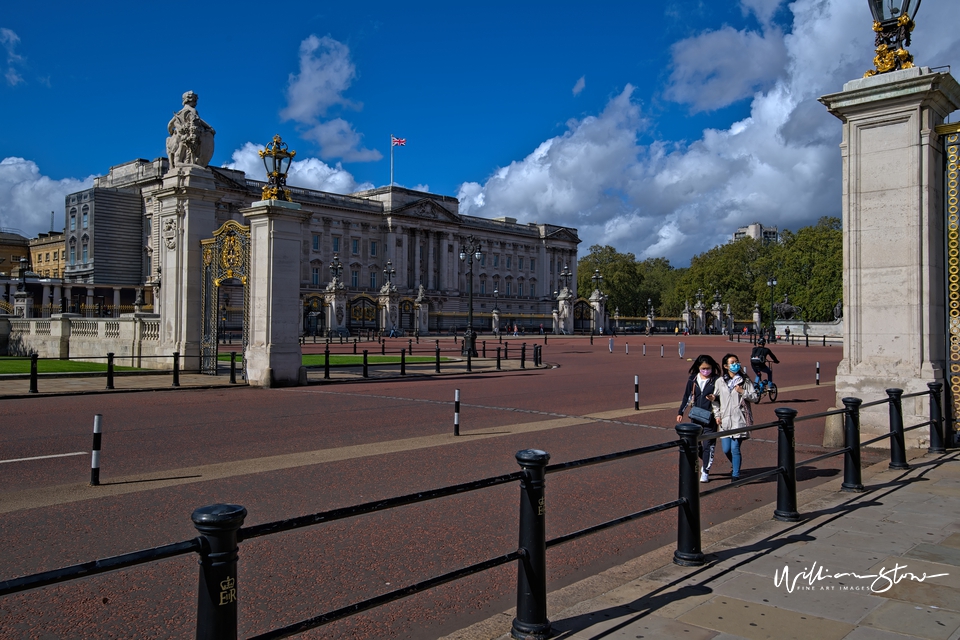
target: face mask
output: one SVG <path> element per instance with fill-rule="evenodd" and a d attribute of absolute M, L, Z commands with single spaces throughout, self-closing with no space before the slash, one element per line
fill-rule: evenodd
<path fill-rule="evenodd" d="M 700 374 L 705 377 L 707 377 L 712 373 L 712 369 L 708 368 L 705 369 L 703 368 L 700 369 Z"/>
<path fill-rule="evenodd" d="M 728 366 L 730 372 L 735 374 L 741 370 L 741 365 L 738 363 L 734 363 Z"/>

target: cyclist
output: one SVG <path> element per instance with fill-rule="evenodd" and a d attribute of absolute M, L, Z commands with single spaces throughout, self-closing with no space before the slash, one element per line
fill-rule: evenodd
<path fill-rule="evenodd" d="M 752 350 L 750 358 L 752 368 L 756 375 L 756 380 L 755 384 L 760 385 L 762 381 L 761 374 L 766 372 L 768 381 L 772 383 L 772 371 L 767 362 L 768 357 L 774 363 L 779 364 L 779 361 L 769 348 L 766 347 L 766 341 L 761 337 L 755 346 Z"/>

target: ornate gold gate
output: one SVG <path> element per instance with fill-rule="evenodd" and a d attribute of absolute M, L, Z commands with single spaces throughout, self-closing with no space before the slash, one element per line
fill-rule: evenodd
<path fill-rule="evenodd" d="M 248 338 L 250 247 L 250 228 L 232 220 L 226 222 L 214 233 L 214 237 L 201 241 L 203 268 L 201 283 L 201 372 L 216 375 L 218 370 L 219 323 L 218 316 L 220 305 L 220 286 L 230 281 L 238 281 L 243 287 L 242 354 L 247 346 Z M 246 369 L 244 364 L 242 377 L 246 378 Z"/>
<path fill-rule="evenodd" d="M 960 170 L 960 123 L 937 126 L 937 133 L 941 135 L 944 142 L 945 174 L 945 210 L 946 254 L 945 258 L 946 274 L 946 300 L 947 326 L 946 417 L 950 426 L 947 436 L 948 447 L 960 412 L 960 208 L 958 204 L 958 181 Z"/>

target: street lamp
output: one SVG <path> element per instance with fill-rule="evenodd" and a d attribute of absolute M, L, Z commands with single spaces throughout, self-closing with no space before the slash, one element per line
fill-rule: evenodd
<path fill-rule="evenodd" d="M 564 288 L 568 288 L 572 277 L 572 273 L 568 265 L 564 265 L 566 266 L 558 274 L 561 287 L 561 291 Z"/>
<path fill-rule="evenodd" d="M 17 286 L 17 291 L 21 292 L 25 291 L 25 287 L 27 268 L 28 262 L 25 257 L 21 257 L 19 263 L 20 267 L 19 271 L 19 275 L 20 279 Z"/>
<path fill-rule="evenodd" d="M 498 303 L 498 299 L 499 293 L 497 288 L 495 287 L 493 294 L 495 301 L 493 311 L 499 313 Z"/>
<path fill-rule="evenodd" d="M 600 273 L 598 267 L 594 274 L 591 278 L 593 280 L 595 289 L 597 292 L 602 293 L 601 289 L 601 285 L 604 277 Z"/>
<path fill-rule="evenodd" d="M 388 261 L 386 266 L 383 270 L 384 277 L 386 285 L 392 285 L 392 277 L 395 275 L 396 271 L 392 266 L 392 262 Z"/>
<path fill-rule="evenodd" d="M 914 67 L 913 58 L 906 48 L 911 45 L 911 33 L 915 26 L 914 19 L 920 4 L 920 0 L 867 0 L 874 20 L 876 55 L 874 59 L 875 68 L 867 71 L 863 77 Z"/>
<path fill-rule="evenodd" d="M 341 282 L 341 277 L 343 270 L 343 263 L 339 260 L 338 254 L 334 254 L 334 257 L 330 264 L 329 268 L 331 273 L 331 280 L 334 286 L 340 286 Z"/>
<path fill-rule="evenodd" d="M 462 351 L 461 355 L 466 356 L 477 357 L 478 354 L 475 346 L 476 336 L 473 330 L 473 291 L 472 280 L 473 274 L 472 267 L 474 259 L 479 263 L 482 257 L 480 242 L 471 235 L 466 238 L 465 243 L 461 246 L 461 250 L 459 255 L 461 262 L 465 261 L 467 265 L 468 307 L 468 325 L 463 337 Z"/>
<path fill-rule="evenodd" d="M 617 307 L 616 306 L 614 315 L 615 323 L 615 327 L 618 332 L 619 330 L 619 320 L 620 316 L 619 307 Z"/>
<path fill-rule="evenodd" d="M 770 277 L 767 282 L 767 286 L 770 287 L 771 305 L 771 317 L 770 336 L 771 340 L 775 340 L 775 326 L 774 303 L 774 289 L 777 285 L 777 279 L 774 277 Z"/>
<path fill-rule="evenodd" d="M 272 141 L 266 145 L 265 149 L 258 151 L 259 156 L 263 161 L 266 171 L 268 182 L 262 189 L 262 200 L 270 200 L 283 199 L 291 202 L 290 192 L 286 187 L 286 180 L 288 169 L 297 151 L 290 151 L 279 135 L 275 135 Z"/>

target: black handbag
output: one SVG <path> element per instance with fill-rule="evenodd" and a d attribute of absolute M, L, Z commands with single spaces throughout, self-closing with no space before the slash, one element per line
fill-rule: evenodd
<path fill-rule="evenodd" d="M 713 413 L 710 411 L 699 407 L 693 406 L 689 412 L 689 416 L 690 420 L 699 425 L 706 426 L 710 423 Z"/>

